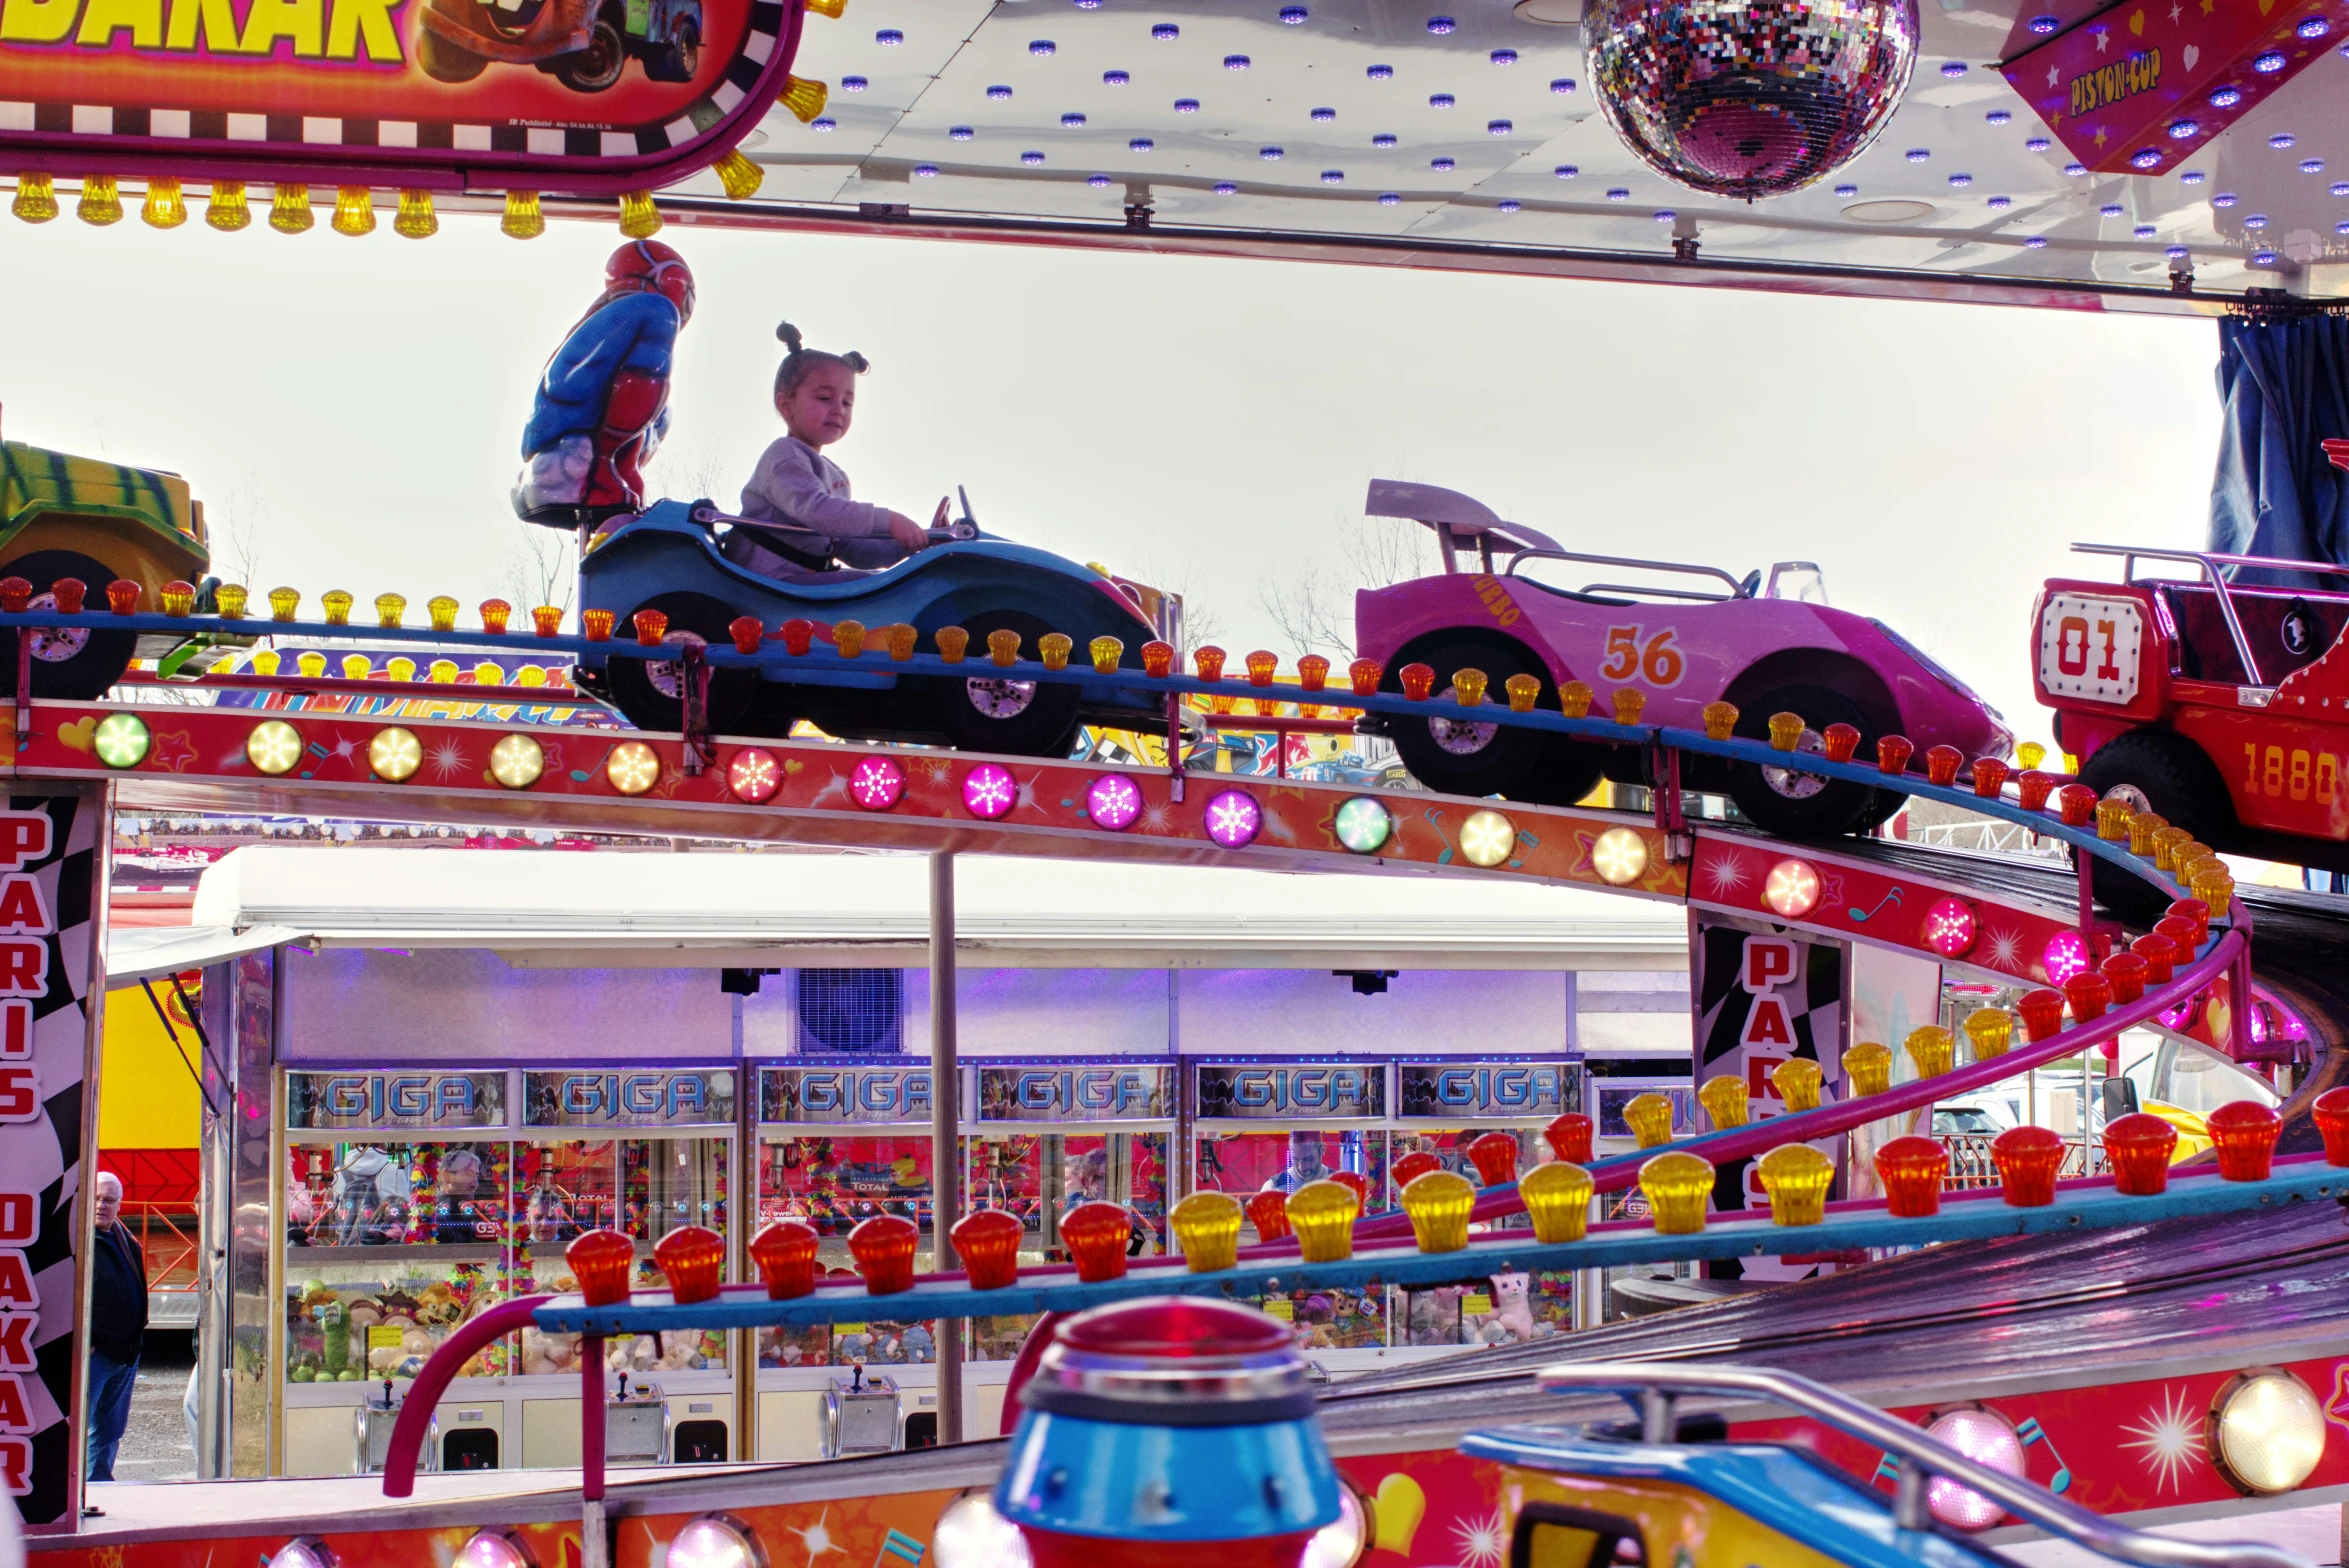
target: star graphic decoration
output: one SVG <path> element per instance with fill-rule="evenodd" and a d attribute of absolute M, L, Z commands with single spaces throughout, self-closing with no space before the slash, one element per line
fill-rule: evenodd
<path fill-rule="evenodd" d="M 197 756 L 191 734 L 185 730 L 159 731 L 154 732 L 147 762 L 148 768 L 174 772 L 184 772 Z"/>
<path fill-rule="evenodd" d="M 1509 1536 L 1506 1520 L 1499 1510 L 1488 1515 L 1466 1517 L 1455 1528 L 1454 1536 L 1459 1548 L 1460 1568 L 1500 1568 L 1508 1556 Z"/>
<path fill-rule="evenodd" d="M 1984 932 L 1981 937 L 1981 954 L 1988 967 L 2004 972 L 2013 973 L 2020 971 L 2024 962 L 2022 954 L 2023 938 L 2021 932 L 2011 929 Z"/>
<path fill-rule="evenodd" d="M 2056 65 L 2051 64 L 2048 69 L 2047 85 L 2051 88 L 2058 84 L 2060 72 Z"/>
<path fill-rule="evenodd" d="M 2323 1409 L 2327 1421 L 2349 1429 L 2349 1361 L 2337 1362 L 2333 1393 Z"/>
<path fill-rule="evenodd" d="M 1747 864 L 1741 856 L 1724 855 L 1710 862 L 1707 875 L 1714 895 L 1722 896 L 1742 890 L 1747 884 L 1750 874 Z"/>
<path fill-rule="evenodd" d="M 834 1541 L 828 1527 L 828 1505 L 819 1513 L 819 1519 L 814 1525 L 806 1527 L 785 1527 L 789 1532 L 799 1536 L 807 1551 L 807 1568 L 812 1568 L 817 1557 L 829 1553 L 845 1553 L 845 1549 Z"/>
<path fill-rule="evenodd" d="M 2190 1407 L 2181 1389 L 2164 1389 L 2161 1406 L 2139 1422 L 2119 1428 L 2130 1437 L 2118 1446 L 2139 1451 L 2143 1464 L 2153 1474 L 2158 1492 L 2177 1488 L 2181 1474 L 2205 1454 L 2201 1417 L 2196 1408 Z"/>
<path fill-rule="evenodd" d="M 468 771 L 467 759 L 461 747 L 452 739 L 442 741 L 435 746 L 430 755 L 430 764 L 437 779 L 444 781 L 452 777 L 461 775 Z"/>

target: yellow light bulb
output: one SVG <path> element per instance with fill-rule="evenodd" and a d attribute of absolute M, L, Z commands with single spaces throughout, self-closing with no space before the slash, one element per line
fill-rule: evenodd
<path fill-rule="evenodd" d="M 793 76 L 787 76 L 785 87 L 778 100 L 804 124 L 811 122 L 822 113 L 828 99 L 828 88 L 825 83 Z"/>
<path fill-rule="evenodd" d="M 443 684 L 454 684 L 460 672 L 455 662 L 448 659 L 440 659 L 432 662 L 427 668 L 427 680 L 432 683 Z"/>
<path fill-rule="evenodd" d="M 1704 1230 L 1706 1207 L 1714 1185 L 1713 1167 L 1699 1155 L 1675 1150 L 1649 1159 L 1640 1167 L 1639 1182 L 1653 1213 L 1655 1230 L 1661 1234 L 1693 1234 Z"/>
<path fill-rule="evenodd" d="M 323 594 L 321 602 L 328 625 L 347 626 L 354 598 L 348 591 L 336 589 Z"/>
<path fill-rule="evenodd" d="M 1582 719 L 1587 717 L 1594 700 L 1594 690 L 1585 682 L 1577 680 L 1564 683 L 1558 688 L 1562 715 L 1571 719 Z"/>
<path fill-rule="evenodd" d="M 2036 770 L 2047 755 L 2047 748 L 2039 742 L 2029 741 L 2021 744 L 2017 749 L 2016 754 L 2023 770 Z"/>
<path fill-rule="evenodd" d="M 212 182 L 205 213 L 206 224 L 220 232 L 238 232 L 250 226 L 251 216 L 244 181 L 223 179 Z"/>
<path fill-rule="evenodd" d="M 12 204 L 12 214 L 20 220 L 35 224 L 49 221 L 57 217 L 60 209 L 55 196 L 53 176 L 45 173 L 28 173 L 19 175 L 17 192 Z"/>
<path fill-rule="evenodd" d="M 406 603 L 404 596 L 394 593 L 384 593 L 375 598 L 374 607 L 378 616 L 379 627 L 386 629 L 396 629 L 400 626 Z"/>
<path fill-rule="evenodd" d="M 1990 1060 L 2005 1054 L 2011 1044 L 2014 1016 L 2005 1010 L 1985 1007 L 1974 1011 L 1963 1022 L 1976 1061 Z"/>
<path fill-rule="evenodd" d="M 1115 674 L 1124 649 L 1120 639 L 1110 636 L 1100 636 L 1091 640 L 1088 649 L 1096 672 L 1100 674 Z"/>
<path fill-rule="evenodd" d="M 1308 1182 L 1287 1197 L 1286 1213 L 1299 1241 L 1304 1262 L 1341 1262 L 1353 1255 L 1353 1230 L 1360 1206 L 1351 1188 L 1327 1179 Z"/>
<path fill-rule="evenodd" d="M 1073 646 L 1073 640 L 1065 634 L 1053 632 L 1042 635 L 1038 641 L 1039 656 L 1045 668 L 1050 671 L 1065 671 Z"/>
<path fill-rule="evenodd" d="M 479 686 L 497 686 L 504 683 L 505 675 L 502 667 L 493 662 L 484 660 L 476 664 L 473 670 L 475 684 Z"/>
<path fill-rule="evenodd" d="M 509 191 L 506 195 L 500 229 L 508 237 L 527 240 L 541 236 L 546 228 L 539 191 Z"/>
<path fill-rule="evenodd" d="M 276 185 L 269 222 L 274 231 L 290 235 L 306 232 L 314 226 L 307 184 L 282 182 Z"/>
<path fill-rule="evenodd" d="M 1455 671 L 1452 686 L 1452 696 L 1457 703 L 1465 707 L 1475 707 L 1481 705 L 1489 684 L 1489 677 L 1485 671 L 1471 667 Z"/>
<path fill-rule="evenodd" d="M 297 655 L 297 670 L 301 676 L 313 678 L 322 676 L 326 673 L 328 660 L 323 653 L 315 651 L 306 651 Z"/>
<path fill-rule="evenodd" d="M 1519 1179 L 1518 1190 L 1539 1241 L 1545 1244 L 1573 1242 L 1584 1239 L 1595 1183 L 1588 1171 L 1579 1165 L 1560 1160 L 1538 1165 Z"/>
<path fill-rule="evenodd" d="M 652 746 L 637 741 L 627 741 L 615 746 L 606 763 L 607 778 L 615 790 L 626 796 L 642 795 L 659 781 L 662 769 L 660 757 Z"/>
<path fill-rule="evenodd" d="M 371 661 L 368 655 L 355 653 L 344 656 L 341 667 L 344 678 L 352 680 L 364 680 L 368 678 L 372 669 Z"/>
<path fill-rule="evenodd" d="M 263 649 L 254 653 L 249 664 L 250 672 L 263 676 L 274 676 L 278 673 L 281 662 L 281 655 L 274 650 Z"/>
<path fill-rule="evenodd" d="M 663 220 L 650 191 L 636 191 L 623 194 L 620 199 L 619 227 L 624 236 L 633 239 L 646 239 L 657 233 L 663 225 Z"/>
<path fill-rule="evenodd" d="M 1797 1057 L 1788 1059 L 1772 1069 L 1770 1077 L 1788 1111 L 1797 1113 L 1815 1109 L 1819 1105 L 1823 1072 L 1817 1060 Z"/>
<path fill-rule="evenodd" d="M 1518 713 L 1531 712 L 1539 698 L 1542 683 L 1537 676 L 1521 672 L 1510 676 L 1502 683 L 1510 711 Z"/>
<path fill-rule="evenodd" d="M 1476 1186 L 1455 1172 L 1434 1169 L 1415 1177 L 1403 1190 L 1400 1201 L 1410 1221 L 1420 1253 L 1458 1252 L 1468 1245 L 1468 1221 L 1476 1199 Z"/>
<path fill-rule="evenodd" d="M 1736 1074 L 1721 1074 L 1707 1080 L 1698 1090 L 1698 1097 L 1710 1116 L 1716 1131 L 1744 1126 L 1748 1119 L 1748 1089 L 1744 1077 Z"/>
<path fill-rule="evenodd" d="M 907 662 L 915 653 L 918 641 L 918 628 L 906 623 L 894 623 L 881 629 L 880 636 L 892 662 Z"/>
<path fill-rule="evenodd" d="M 1471 864 L 1483 868 L 1497 867 L 1508 860 L 1516 845 L 1516 830 L 1509 818 L 1497 811 L 1487 809 L 1474 812 L 1461 824 L 1459 845 L 1461 856 Z"/>
<path fill-rule="evenodd" d="M 1635 726 L 1641 723 L 1646 699 L 1645 692 L 1631 688 L 1624 688 L 1614 692 L 1611 699 L 1614 723 L 1623 726 Z"/>
<path fill-rule="evenodd" d="M 713 166 L 729 199 L 742 201 L 755 194 L 763 183 L 763 170 L 737 149 L 730 149 Z"/>
<path fill-rule="evenodd" d="M 1651 863 L 1651 854 L 1646 836 L 1638 829 L 1618 825 L 1603 832 L 1592 843 L 1590 854 L 1592 868 L 1602 880 L 1612 886 L 1627 886 L 1640 880 L 1647 872 Z"/>
<path fill-rule="evenodd" d="M 428 600 L 427 609 L 431 629 L 437 632 L 446 632 L 455 630 L 457 616 L 461 608 L 460 601 L 449 595 L 438 595 Z"/>
<path fill-rule="evenodd" d="M 175 177 L 155 177 L 149 179 L 141 212 L 142 220 L 151 227 L 161 230 L 169 230 L 185 223 L 189 215 L 179 179 Z"/>
<path fill-rule="evenodd" d="M 247 759 L 257 771 L 270 776 L 284 775 L 298 765 L 303 755 L 304 746 L 299 732 L 285 720 L 264 720 L 249 732 L 246 747 Z"/>
<path fill-rule="evenodd" d="M 1937 1025 L 1926 1025 L 1912 1030 L 1904 1042 L 1904 1048 L 1921 1079 L 1949 1073 L 1954 1065 L 1954 1037 L 1950 1029 Z"/>
<path fill-rule="evenodd" d="M 248 590 L 241 584 L 223 583 L 215 591 L 215 602 L 218 615 L 225 619 L 243 619 L 249 599 Z"/>
<path fill-rule="evenodd" d="M 2094 809 L 2094 819 L 2098 838 L 2103 841 L 2116 842 L 2129 839 L 2132 808 L 2125 799 L 2108 798 L 2099 801 Z"/>
<path fill-rule="evenodd" d="M 1705 735 L 1709 740 L 1724 741 L 1732 738 L 1740 712 L 1736 705 L 1725 701 L 1714 701 L 1704 705 L 1701 715 Z"/>
<path fill-rule="evenodd" d="M 279 587 L 269 591 L 268 595 L 273 621 L 290 622 L 296 619 L 301 596 L 298 591 L 289 587 Z"/>
<path fill-rule="evenodd" d="M 386 670 L 390 680 L 405 684 L 413 680 L 416 670 L 416 665 L 413 659 L 403 656 L 396 656 L 387 661 Z"/>
<path fill-rule="evenodd" d="M 1638 1147 L 1643 1149 L 1657 1147 L 1672 1141 L 1673 1106 L 1665 1095 L 1650 1092 L 1637 1095 L 1624 1107 L 1623 1116 L 1627 1125 L 1631 1127 Z"/>
<path fill-rule="evenodd" d="M 1889 1048 L 1879 1042 L 1860 1042 L 1843 1053 L 1842 1066 L 1853 1095 L 1863 1097 L 1887 1092 L 1890 1086 L 1891 1054 Z"/>
<path fill-rule="evenodd" d="M 370 191 L 364 186 L 344 186 L 338 188 L 331 226 L 335 232 L 352 237 L 360 237 L 373 232 L 377 225 Z"/>
<path fill-rule="evenodd" d="M 1021 646 L 1021 634 L 1008 628 L 989 632 L 985 640 L 992 662 L 999 667 L 1009 667 L 1017 660 Z"/>
<path fill-rule="evenodd" d="M 393 225 L 394 233 L 408 239 L 423 239 L 436 234 L 439 226 L 431 192 L 421 188 L 406 188 L 399 191 L 398 206 Z"/>
<path fill-rule="evenodd" d="M 2154 834 L 2171 825 L 2167 819 L 2156 813 L 2146 811 L 2133 814 L 2129 819 L 2128 841 L 2131 852 L 2142 857 L 2150 857 L 2154 851 Z"/>
<path fill-rule="evenodd" d="M 1784 711 L 1772 713 L 1767 722 L 1770 744 L 1775 751 L 1793 752 L 1799 744 L 1807 723 L 1800 714 Z"/>
<path fill-rule="evenodd" d="M 377 777 L 390 782 L 402 782 L 413 776 L 422 762 L 422 749 L 418 737 L 407 729 L 395 726 L 380 730 L 370 739 L 368 755 L 370 767 Z"/>
<path fill-rule="evenodd" d="M 544 751 L 535 739 L 518 733 L 509 733 L 499 739 L 490 751 L 490 771 L 494 780 L 503 787 L 518 790 L 528 788 L 542 776 L 544 769 Z"/>
<path fill-rule="evenodd" d="M 2228 915 L 2235 884 L 2234 878 L 2222 869 L 2197 875 L 2192 880 L 2191 886 L 2194 896 L 2207 904 L 2212 919 L 2224 918 Z"/>
<path fill-rule="evenodd" d="M 93 175 L 85 178 L 76 213 L 83 222 L 96 226 L 106 226 L 120 221 L 124 215 L 116 177 L 111 175 Z"/>
<path fill-rule="evenodd" d="M 1785 1144 L 1772 1149 L 1759 1160 L 1757 1175 L 1770 1200 L 1773 1223 L 1782 1226 L 1816 1225 L 1824 1221 L 1824 1204 L 1835 1175 L 1834 1162 L 1820 1151 L 1805 1144 Z"/>
<path fill-rule="evenodd" d="M 525 664 L 516 671 L 514 683 L 519 686 L 535 688 L 547 685 L 547 673 L 544 667 L 534 664 Z"/>
<path fill-rule="evenodd" d="M 1218 1191 L 1199 1191 L 1176 1203 L 1168 1215 L 1189 1273 L 1212 1272 L 1237 1267 L 1238 1240 L 1244 1215 L 1240 1203 L 1229 1195 Z"/>
<path fill-rule="evenodd" d="M 863 624 L 852 619 L 842 619 L 833 624 L 835 650 L 841 658 L 858 658 L 862 655 L 866 630 Z"/>

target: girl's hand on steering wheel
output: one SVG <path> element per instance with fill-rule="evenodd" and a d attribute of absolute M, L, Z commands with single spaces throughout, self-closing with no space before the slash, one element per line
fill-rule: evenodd
<path fill-rule="evenodd" d="M 909 517 L 893 512 L 889 514 L 889 532 L 892 539 L 900 546 L 909 552 L 917 552 L 926 548 L 930 542 L 927 531 Z"/>

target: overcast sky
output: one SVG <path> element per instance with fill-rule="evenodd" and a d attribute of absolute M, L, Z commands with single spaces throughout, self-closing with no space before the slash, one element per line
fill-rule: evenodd
<path fill-rule="evenodd" d="M 2217 433 L 2209 322 L 922 242 L 670 230 L 699 277 L 700 305 L 678 355 L 672 436 L 655 469 L 676 493 L 733 496 L 778 425 L 769 402 L 777 319 L 795 320 L 815 346 L 868 354 L 854 433 L 833 451 L 864 498 L 919 515 L 959 482 L 989 529 L 1181 589 L 1235 654 L 1262 644 L 1293 658 L 1262 605 L 1265 584 L 1344 575 L 1363 527 L 1358 515 L 1367 478 L 1408 477 L 1460 489 L 1577 547 L 1750 567 L 1801 557 L 1821 564 L 1836 602 L 1890 622 L 1982 689 L 2026 738 L 2048 732 L 2030 697 L 2028 605 L 2075 539 L 2186 544 L 2201 540 Z M 531 243 L 504 239 L 492 220 L 449 216 L 431 241 L 249 231 L 93 229 L 65 217 L 42 228 L 0 221 L 0 295 L 11 302 L 0 380 L 0 427 L 8 438 L 184 472 L 208 507 L 224 576 L 256 555 L 255 587 L 477 599 L 510 589 L 525 534 L 506 502 L 531 387 L 548 353 L 597 291 L 613 228 L 559 224 Z"/>

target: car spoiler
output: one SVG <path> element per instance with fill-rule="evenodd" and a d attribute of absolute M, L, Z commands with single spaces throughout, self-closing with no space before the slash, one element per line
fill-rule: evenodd
<path fill-rule="evenodd" d="M 1489 561 L 1495 544 L 1510 552 L 1532 549 L 1559 551 L 1563 548 L 1551 537 L 1523 525 L 1505 522 L 1483 504 L 1459 492 L 1415 482 L 1374 479 L 1369 484 L 1365 505 L 1366 515 L 1414 520 L 1435 531 L 1448 559 L 1457 546 L 1473 546 Z"/>

